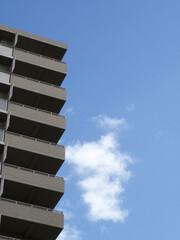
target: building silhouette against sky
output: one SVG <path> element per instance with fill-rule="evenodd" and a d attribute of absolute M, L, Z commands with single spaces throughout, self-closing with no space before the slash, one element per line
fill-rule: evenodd
<path fill-rule="evenodd" d="M 64 116 L 58 115 L 66 100 L 66 90 L 60 86 L 65 77 L 67 72 L 67 65 L 61 61 L 67 49 L 67 45 L 59 42 L 1 25 L 0 26 L 0 145 L 1 175 L 0 198 L 0 239 L 11 239 L 54 240 L 59 234 L 63 228 L 64 224 L 64 216 L 62 212 L 55 211 L 54 209 L 64 192 L 64 179 L 56 176 L 57 173 L 65 158 L 65 151 L 64 147 L 57 144 L 65 129 L 66 125 L 66 120 Z"/>

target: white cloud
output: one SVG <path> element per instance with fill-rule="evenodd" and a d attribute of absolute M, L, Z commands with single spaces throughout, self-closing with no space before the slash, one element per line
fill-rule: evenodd
<path fill-rule="evenodd" d="M 163 133 L 162 131 L 157 131 L 155 134 L 155 138 L 157 138 L 157 139 L 161 137 L 162 137 Z"/>
<path fill-rule="evenodd" d="M 74 214 L 72 213 L 73 212 L 64 208 L 61 208 L 61 211 L 64 213 L 66 220 L 69 220 L 74 218 Z"/>
<path fill-rule="evenodd" d="M 65 225 L 63 230 L 60 234 L 56 240 L 82 240 L 81 233 L 77 228 L 73 226 Z"/>
<path fill-rule="evenodd" d="M 128 127 L 128 125 L 125 119 L 123 118 L 111 118 L 107 116 L 104 114 L 100 114 L 100 115 L 93 117 L 92 120 L 93 122 L 97 123 L 97 126 L 104 129 L 111 130 L 122 130 Z"/>
<path fill-rule="evenodd" d="M 73 114 L 74 112 L 74 108 L 72 106 L 68 108 L 65 112 L 65 114 Z"/>
<path fill-rule="evenodd" d="M 103 226 L 99 227 L 100 232 L 103 233 L 105 233 L 108 229 L 106 228 L 108 227 Z"/>
<path fill-rule="evenodd" d="M 131 104 L 125 108 L 127 109 L 125 110 L 129 111 L 133 111 L 135 108 L 134 104 Z"/>
<path fill-rule="evenodd" d="M 69 199 L 64 198 L 64 195 L 63 198 L 59 203 L 59 207 L 60 206 L 67 208 L 71 208 L 71 203 Z"/>
<path fill-rule="evenodd" d="M 131 175 L 130 171 L 127 168 L 129 163 L 133 162 L 132 158 L 128 154 L 121 152 L 115 133 L 107 133 L 105 136 L 101 136 L 99 140 L 91 142 L 86 142 L 82 143 L 78 142 L 73 145 L 67 146 L 66 151 L 66 155 L 67 161 L 75 166 L 75 170 L 79 175 L 79 180 L 78 184 L 82 190 L 82 197 L 84 202 L 89 206 L 89 210 L 88 215 L 89 219 L 93 221 L 102 220 L 123 221 L 128 215 L 128 210 L 122 208 L 122 203 L 123 201 L 122 194 L 124 191 L 124 185 L 129 179 Z M 116 126 L 121 125 L 121 121 L 119 122 L 117 118 L 116 120 L 111 122 L 107 121 L 110 126 Z M 107 116 L 105 119 L 109 119 Z"/>
<path fill-rule="evenodd" d="M 56 207 L 55 210 L 60 211 L 62 211 L 64 214 L 66 218 L 66 220 L 70 220 L 70 219 L 74 218 L 74 215 L 71 210 L 71 204 L 69 200 L 70 199 L 63 199 L 63 201 L 62 199 Z"/>

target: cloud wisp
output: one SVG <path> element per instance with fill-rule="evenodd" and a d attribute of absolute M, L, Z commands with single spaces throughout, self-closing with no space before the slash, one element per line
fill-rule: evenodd
<path fill-rule="evenodd" d="M 119 118 L 111 118 L 105 115 L 105 114 L 101 114 L 92 118 L 92 121 L 96 123 L 98 127 L 99 127 L 105 130 L 123 130 L 128 128 L 128 123 L 127 125 L 126 119 L 122 118 L 118 119 Z"/>
<path fill-rule="evenodd" d="M 74 108 L 72 106 L 68 108 L 65 112 L 66 116 L 68 114 L 73 114 L 74 112 Z"/>
<path fill-rule="evenodd" d="M 122 207 L 123 198 L 122 194 L 124 190 L 125 185 L 131 177 L 131 173 L 128 169 L 128 165 L 134 161 L 128 154 L 122 152 L 118 143 L 117 136 L 113 131 L 101 136 L 98 140 L 94 141 L 80 143 L 78 140 L 74 145 L 68 145 L 66 149 L 66 158 L 68 163 L 74 165 L 76 173 L 78 173 L 79 180 L 78 183 L 82 191 L 81 195 L 84 203 L 88 205 L 88 218 L 92 221 L 104 220 L 121 221 L 123 222 L 130 212 Z M 100 115 L 92 119 L 99 123 L 101 127 L 108 127 L 114 130 L 127 124 L 125 119 L 112 119 L 104 115 Z"/>
<path fill-rule="evenodd" d="M 163 132 L 161 131 L 157 131 L 154 136 L 156 136 L 154 137 L 158 139 L 163 136 Z"/>
<path fill-rule="evenodd" d="M 133 104 L 131 104 L 126 107 L 126 111 L 129 111 L 130 112 L 134 110 L 135 109 L 135 105 Z"/>
<path fill-rule="evenodd" d="M 66 217 L 66 220 L 69 220 L 74 218 L 74 215 L 71 209 L 71 204 L 69 200 L 67 199 L 64 200 L 64 199 L 60 202 L 61 203 L 57 205 L 55 209 L 55 210 L 60 211 L 62 211 Z"/>
<path fill-rule="evenodd" d="M 81 233 L 77 228 L 73 226 L 65 225 L 63 230 L 58 237 L 57 240 L 82 240 Z"/>

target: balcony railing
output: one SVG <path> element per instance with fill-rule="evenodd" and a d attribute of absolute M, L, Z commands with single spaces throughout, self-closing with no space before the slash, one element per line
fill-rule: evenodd
<path fill-rule="evenodd" d="M 33 208 L 40 209 L 50 212 L 55 212 L 60 214 L 64 214 L 62 213 L 64 212 L 56 210 L 40 206 L 27 203 L 23 202 L 16 201 L 14 200 L 1 197 L 0 196 L 0 201 L 10 202 L 15 204 L 22 205 Z"/>
<path fill-rule="evenodd" d="M 41 142 L 46 144 L 55 146 L 59 147 L 64 148 L 64 146 L 51 142 L 39 139 L 28 136 L 23 135 L 16 133 L 8 131 L 5 132 L 12 135 L 18 136 L 22 138 L 25 138 L 30 139 L 34 141 Z"/>
<path fill-rule="evenodd" d="M 0 235 L 0 238 L 7 240 L 22 240 L 20 239 L 14 238 L 2 235 Z"/>
<path fill-rule="evenodd" d="M 22 170 L 37 174 L 39 174 L 50 177 L 55 178 L 61 179 L 64 180 L 64 178 L 62 177 L 57 176 L 52 174 L 50 174 L 43 172 L 31 169 L 18 166 L 12 165 L 7 163 L 3 163 L 4 166 L 9 166 L 7 167 L 15 168 L 19 170 Z"/>
<path fill-rule="evenodd" d="M 13 75 L 21 78 L 30 80 L 36 82 L 50 86 L 62 89 L 63 90 L 64 90 L 66 89 L 59 86 L 60 85 L 56 85 L 43 81 L 39 81 L 39 80 L 28 77 L 23 76 L 15 73 L 12 73 L 12 77 Z"/>
<path fill-rule="evenodd" d="M 65 118 L 65 116 L 64 115 L 60 115 L 56 113 L 41 109 L 30 106 L 15 102 L 11 101 L 8 102 L 15 105 L 18 105 L 22 107 L 29 108 L 35 110 L 35 111 L 44 112 L 48 114 L 57 116 Z"/>
<path fill-rule="evenodd" d="M 22 49 L 15 47 L 15 50 L 16 48 L 19 52 L 20 51 L 30 54 L 43 58 L 49 59 L 49 60 L 61 63 L 66 64 L 66 63 L 61 61 L 57 59 L 52 58 L 47 56 L 32 52 L 33 51 L 27 51 L 29 50 Z"/>

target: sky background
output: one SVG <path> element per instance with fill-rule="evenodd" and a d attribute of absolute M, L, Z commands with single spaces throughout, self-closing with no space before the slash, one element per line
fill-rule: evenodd
<path fill-rule="evenodd" d="M 180 0 L 90 0 L 0 0 L 0 23 L 12 27 L 59 41 L 68 44 L 68 51 L 64 59 L 68 65 L 68 74 L 62 85 L 67 89 L 67 101 L 61 113 L 66 115 L 67 121 L 67 129 L 60 143 L 66 146 L 66 161 L 58 174 L 66 178 L 66 192 L 56 209 L 65 211 L 65 229 L 57 240 L 130 240 L 134 239 L 141 240 L 180 240 L 180 173 L 180 159 L 179 132 L 180 116 L 179 112 L 180 92 Z"/>

